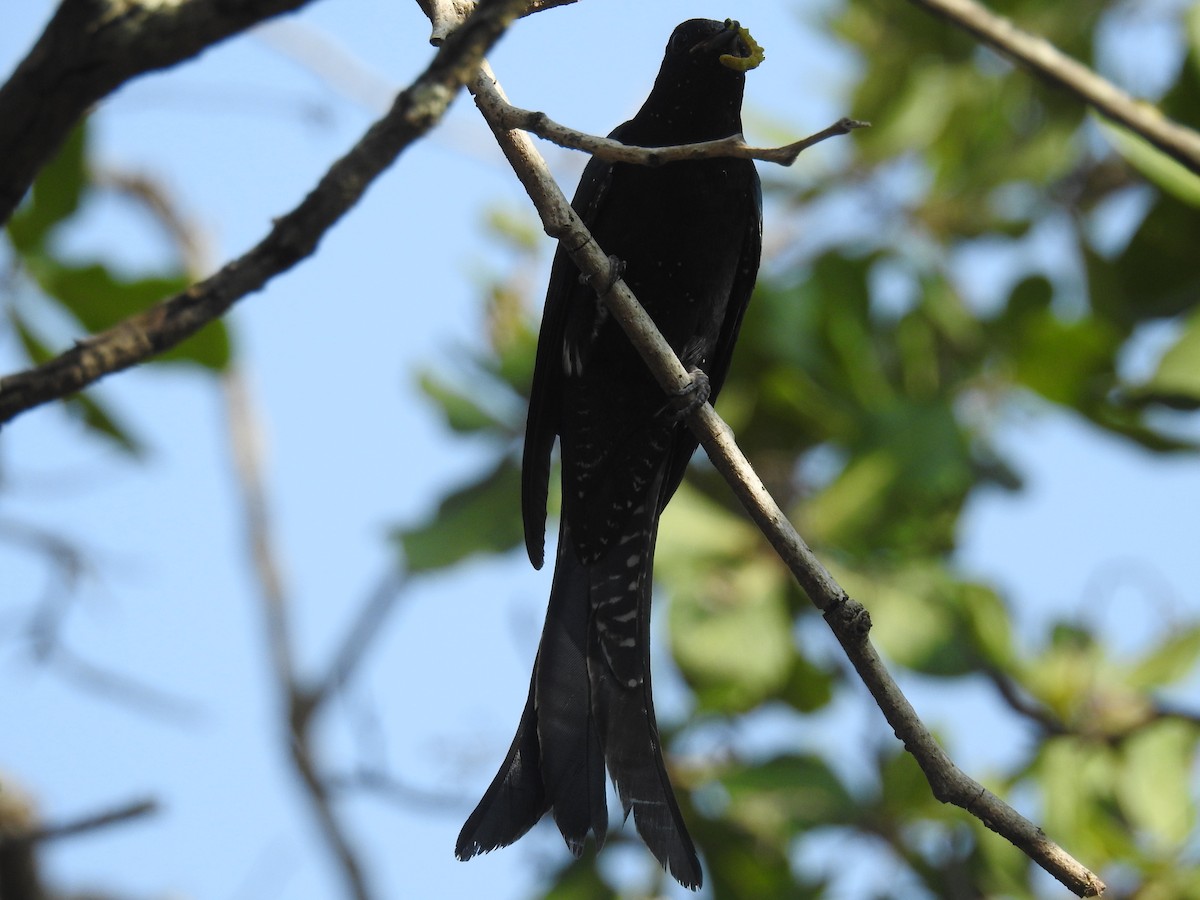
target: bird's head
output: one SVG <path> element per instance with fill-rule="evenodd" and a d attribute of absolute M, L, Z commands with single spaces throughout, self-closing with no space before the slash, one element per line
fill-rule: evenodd
<path fill-rule="evenodd" d="M 676 27 L 668 43 L 660 70 L 650 95 L 634 120 L 637 124 L 633 132 L 624 136 L 647 145 L 660 146 L 721 138 L 741 131 L 740 111 L 746 71 L 759 65 L 764 58 L 763 50 L 737 21 L 729 20 L 691 19 Z"/>
<path fill-rule="evenodd" d="M 740 74 L 758 66 L 765 58 L 764 52 L 747 30 L 735 20 L 727 19 L 723 22 L 706 19 L 691 19 L 677 26 L 668 43 L 663 65 L 712 67 L 715 63 Z"/>

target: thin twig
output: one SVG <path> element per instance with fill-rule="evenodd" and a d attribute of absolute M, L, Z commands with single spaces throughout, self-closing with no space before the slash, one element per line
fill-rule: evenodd
<path fill-rule="evenodd" d="M 518 0 L 482 0 L 465 23 L 444 42 L 425 71 L 397 98 L 390 111 L 373 125 L 350 151 L 332 166 L 312 191 L 294 209 L 280 218 L 259 244 L 205 280 L 107 330 L 77 342 L 74 347 L 42 365 L 0 379 L 0 425 L 28 409 L 81 390 L 106 375 L 129 368 L 178 344 L 227 311 L 240 298 L 260 289 L 272 278 L 312 254 L 325 233 L 360 200 L 367 187 L 410 145 L 436 125 L 463 84 L 474 75 L 486 50 L 492 46 L 525 4 Z"/>
<path fill-rule="evenodd" d="M 923 724 L 886 669 L 869 640 L 870 619 L 865 607 L 848 596 L 811 552 L 763 486 L 734 441 L 731 430 L 707 404 L 687 419 L 709 456 L 814 603 L 818 607 L 898 737 L 920 765 L 936 797 L 965 809 L 1014 845 L 1079 896 L 1097 896 L 1105 889 L 1102 881 L 1044 835 L 1040 829 L 956 767 Z M 608 282 L 610 262 L 563 196 L 529 137 L 507 127 L 499 119 L 506 100 L 486 62 L 470 90 L 541 216 L 546 232 L 559 240 L 581 272 L 599 284 Z M 689 375 L 622 280 L 618 280 L 603 298 L 666 392 L 673 395 L 690 382 Z"/>
<path fill-rule="evenodd" d="M 315 702 L 320 703 L 332 692 L 341 688 L 351 679 L 355 671 L 366 657 L 370 646 L 383 632 L 383 623 L 395 607 L 396 601 L 407 585 L 407 579 L 403 573 L 390 568 L 379 584 L 369 597 L 348 631 L 340 646 L 337 650 L 325 676 L 312 690 Z"/>
<path fill-rule="evenodd" d="M 10 833 L 0 836 L 0 852 L 19 845 L 26 846 L 79 835 L 98 830 L 156 813 L 160 809 L 155 799 L 141 799 L 101 812 L 58 824 L 37 827 L 23 833 Z"/>
<path fill-rule="evenodd" d="M 1194 172 L 1200 174 L 1200 133 L 1170 120 L 1151 104 L 1137 100 L 1085 66 L 1064 54 L 1044 38 L 1023 31 L 1009 20 L 995 14 L 974 0 L 908 0 L 914 4 L 962 28 L 1024 67 L 1071 92 L 1105 116 L 1135 132 Z"/>
<path fill-rule="evenodd" d="M 1015 680 L 994 666 L 984 664 L 983 672 L 993 684 L 1004 703 L 1013 711 L 1032 722 L 1046 735 L 1057 736 L 1067 735 L 1072 732 L 1061 719 L 1022 692 Z"/>
<path fill-rule="evenodd" d="M 625 144 L 610 138 L 599 137 L 575 130 L 554 121 L 542 112 L 523 109 L 504 102 L 496 104 L 497 122 L 506 128 L 527 131 L 566 148 L 580 150 L 607 161 L 657 166 L 676 161 L 721 157 L 751 159 L 791 166 L 802 151 L 828 138 L 846 134 L 855 129 L 869 127 L 868 123 L 844 117 L 821 131 L 786 146 L 775 148 L 759 148 L 748 145 L 740 134 L 717 140 L 665 147 L 639 147 Z"/>
<path fill-rule="evenodd" d="M 475 799 L 460 795 L 451 795 L 412 786 L 385 772 L 367 768 L 361 768 L 350 774 L 327 779 L 331 789 L 346 792 L 357 791 L 368 792 L 408 809 L 419 808 L 436 812 L 447 812 L 454 815 L 467 814 L 475 803 Z"/>
<path fill-rule="evenodd" d="M 204 711 L 201 705 L 192 700 L 169 693 L 152 684 L 84 659 L 59 642 L 43 649 L 42 661 L 55 672 L 83 692 L 88 692 L 140 714 L 159 719 L 170 719 L 179 724 L 193 724 L 203 717 Z"/>
<path fill-rule="evenodd" d="M 1200 713 L 1163 702 L 1146 703 L 1136 716 L 1117 723 L 1107 723 L 1092 716 L 1077 727 L 1070 724 L 1045 706 L 1023 692 L 1015 679 L 994 666 L 985 665 L 982 670 L 996 689 L 1001 698 L 1011 710 L 1034 724 L 1047 736 L 1069 736 L 1116 745 L 1140 732 L 1153 723 L 1165 721 L 1177 721 L 1194 727 L 1200 725 Z"/>
<path fill-rule="evenodd" d="M 362 864 L 342 822 L 333 807 L 328 789 L 318 770 L 312 745 L 313 715 L 317 707 L 314 696 L 302 684 L 295 668 L 288 603 L 271 538 L 261 461 L 261 440 L 243 383 L 235 372 L 225 378 L 230 440 L 244 513 L 246 531 L 263 610 L 275 684 L 283 711 L 285 738 L 291 760 L 306 789 L 306 795 L 321 832 L 342 873 L 350 896 L 358 900 L 371 898 Z"/>

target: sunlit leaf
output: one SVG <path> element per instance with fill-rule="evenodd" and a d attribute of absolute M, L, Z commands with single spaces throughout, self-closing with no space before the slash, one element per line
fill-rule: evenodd
<path fill-rule="evenodd" d="M 1092 860 L 1128 858 L 1133 852 L 1134 840 L 1117 817 L 1113 789 L 1119 770 L 1113 751 L 1105 745 L 1066 738 L 1052 738 L 1043 745 L 1037 765 L 1037 781 L 1044 799 L 1040 824 L 1048 834 L 1071 835 L 1072 853 L 1080 858 Z"/>
<path fill-rule="evenodd" d="M 705 708 L 727 712 L 747 710 L 785 687 L 792 667 L 793 646 L 789 616 L 778 565 L 765 557 L 756 562 L 714 570 L 673 592 L 670 610 L 671 642 L 674 658 Z"/>
<path fill-rule="evenodd" d="M 17 210 L 8 223 L 7 229 L 15 247 L 23 254 L 31 254 L 42 248 L 51 229 L 77 210 L 87 181 L 86 157 L 87 153 L 87 122 L 81 122 L 70 133 L 56 156 L 42 168 L 33 184 L 29 201 Z"/>
<path fill-rule="evenodd" d="M 792 654 L 792 662 L 786 683 L 778 692 L 779 697 L 800 712 L 813 712 L 827 705 L 833 698 L 833 689 L 836 677 L 830 672 L 817 666 L 798 652 Z"/>
<path fill-rule="evenodd" d="M 933 565 L 913 565 L 904 567 L 854 570 L 834 566 L 834 573 L 846 590 L 867 607 L 873 623 L 872 638 L 888 656 L 906 667 L 933 675 L 957 675 L 972 671 L 980 659 L 964 626 L 964 615 L 958 607 L 961 588 L 946 572 Z"/>
<path fill-rule="evenodd" d="M 722 777 L 721 781 L 729 795 L 729 814 L 749 831 L 777 841 L 803 830 L 820 825 L 831 825 L 852 820 L 855 803 L 849 792 L 826 762 L 815 755 L 781 756 L 752 767 L 743 767 Z"/>
<path fill-rule="evenodd" d="M 1177 682 L 1194 671 L 1200 656 L 1200 625 L 1192 625 L 1187 627 L 1173 628 L 1162 642 L 1153 646 L 1133 668 L 1125 678 L 1131 687 L 1146 690 L 1168 686 Z"/>
<path fill-rule="evenodd" d="M 432 517 L 423 524 L 397 529 L 393 536 L 402 549 L 407 570 L 416 573 L 446 568 L 475 555 L 508 551 L 520 543 L 523 535 L 518 506 L 520 475 L 515 464 L 505 457 L 497 467 L 481 479 L 446 496 Z"/>
<path fill-rule="evenodd" d="M 1185 203 L 1200 207 L 1200 176 L 1141 137 L 1106 117 L 1093 113 L 1093 118 L 1121 155 L 1153 183 Z"/>
<path fill-rule="evenodd" d="M 1122 765 L 1113 783 L 1122 809 L 1138 829 L 1152 838 L 1160 850 L 1176 848 L 1184 842 L 1196 823 L 1196 811 L 1192 796 L 1193 775 L 1200 730 L 1190 724 L 1178 721 L 1163 721 L 1139 730 L 1125 741 L 1121 747 Z"/>
<path fill-rule="evenodd" d="M 1140 390 L 1156 396 L 1174 398 L 1200 404 L 1200 306 L 1184 322 L 1182 331 L 1176 341 L 1163 355 L 1154 374 L 1146 384 L 1140 386 Z"/>
<path fill-rule="evenodd" d="M 420 376 L 419 383 L 422 392 L 436 403 L 450 428 L 458 433 L 474 433 L 482 431 L 504 431 L 508 426 L 508 422 L 485 407 L 476 396 L 452 386 L 436 374 L 427 371 Z"/>
<path fill-rule="evenodd" d="M 67 408 L 80 419 L 85 426 L 94 433 L 110 439 L 113 444 L 131 456 L 140 456 L 144 454 L 144 445 L 135 437 L 127 426 L 119 423 L 116 415 L 107 405 L 96 399 L 89 393 L 82 393 L 71 397 L 65 401 Z"/>
<path fill-rule="evenodd" d="M 1084 405 L 1107 388 L 1113 376 L 1115 354 L 1120 344 L 1120 336 L 1103 322 L 1089 318 L 1067 323 L 1047 310 L 1043 314 L 1026 317 L 1018 344 L 1014 348 L 1015 373 L 1020 383 L 1051 401 L 1068 406 Z"/>
<path fill-rule="evenodd" d="M 128 426 L 119 422 L 116 414 L 103 403 L 87 393 L 80 393 L 68 397 L 63 401 L 69 411 L 93 433 L 110 441 L 116 448 L 134 457 L 144 455 L 145 447 Z M 56 355 L 35 334 L 23 319 L 13 309 L 8 317 L 30 362 L 36 365 L 46 362 Z"/>

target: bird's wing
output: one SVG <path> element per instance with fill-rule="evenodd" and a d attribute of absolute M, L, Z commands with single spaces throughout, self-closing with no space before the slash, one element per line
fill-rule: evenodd
<path fill-rule="evenodd" d="M 552 266 L 540 330 L 530 396 L 522 464 L 522 512 L 527 552 L 534 567 L 540 569 L 544 560 L 544 536 L 547 507 L 551 450 L 560 429 L 559 412 L 568 313 L 572 302 L 597 302 L 591 288 L 580 283 L 578 269 L 560 245 L 556 251 Z M 585 168 L 571 205 L 588 228 L 593 225 L 611 184 L 613 164 L 594 156 Z M 626 123 L 613 130 L 609 137 L 620 141 Z"/>
<path fill-rule="evenodd" d="M 725 314 L 716 344 L 704 369 L 711 386 L 710 402 L 715 402 L 727 375 L 744 314 L 749 304 L 757 276 L 761 254 L 762 240 L 762 201 L 761 184 L 755 172 L 751 185 L 753 196 L 743 234 L 742 247 Z M 659 498 L 660 510 L 664 508 L 681 482 L 696 445 L 688 431 L 685 439 L 676 438 Z"/>

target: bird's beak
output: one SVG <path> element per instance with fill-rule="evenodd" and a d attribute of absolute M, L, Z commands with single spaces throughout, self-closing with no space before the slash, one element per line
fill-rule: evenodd
<path fill-rule="evenodd" d="M 724 30 L 692 47 L 691 53 L 707 51 L 721 51 L 718 61 L 723 65 L 736 71 L 745 72 L 758 66 L 765 58 L 765 54 L 761 46 L 755 41 L 746 28 L 742 27 L 738 21 L 726 19 Z"/>

